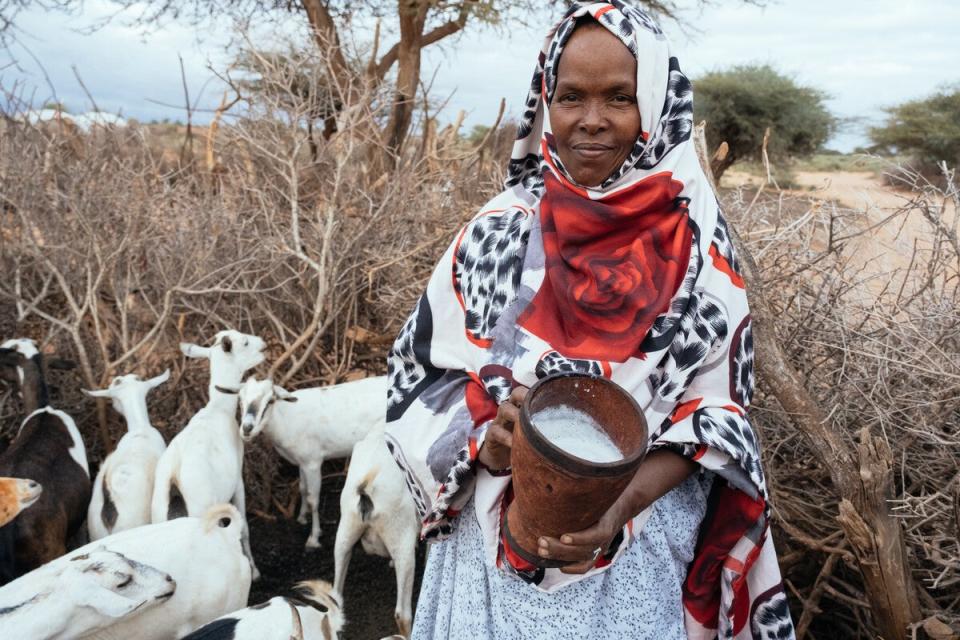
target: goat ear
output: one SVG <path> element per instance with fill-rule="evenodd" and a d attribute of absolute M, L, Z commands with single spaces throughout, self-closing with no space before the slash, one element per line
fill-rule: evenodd
<path fill-rule="evenodd" d="M 99 390 L 91 390 L 81 389 L 82 393 L 89 397 L 94 398 L 111 398 L 112 395 L 109 389 Z"/>
<path fill-rule="evenodd" d="M 147 385 L 152 389 L 164 383 L 169 379 L 170 375 L 170 369 L 167 369 L 161 374 L 150 379 L 146 381 Z"/>
<path fill-rule="evenodd" d="M 45 365 L 50 369 L 63 370 L 71 370 L 76 368 L 76 363 L 72 360 L 56 357 L 44 358 Z"/>
<path fill-rule="evenodd" d="M 222 348 L 225 353 L 231 353 L 233 347 L 231 338 L 228 336 L 223 336 L 220 342 Z"/>
<path fill-rule="evenodd" d="M 274 393 L 277 398 L 283 401 L 288 402 L 297 402 L 298 398 L 294 396 L 281 387 L 274 385 Z"/>
<path fill-rule="evenodd" d="M 180 343 L 180 349 L 184 356 L 191 358 L 209 358 L 210 354 L 210 347 L 204 347 L 191 343 Z"/>
<path fill-rule="evenodd" d="M 215 385 L 215 389 L 220 392 L 226 394 L 235 395 L 239 393 L 239 389 L 224 387 L 219 385 Z"/>
<path fill-rule="evenodd" d="M 146 599 L 129 599 L 97 584 L 95 588 L 82 588 L 83 596 L 81 600 L 81 605 L 89 607 L 98 613 L 107 617 L 117 619 L 127 616 L 145 603 Z"/>

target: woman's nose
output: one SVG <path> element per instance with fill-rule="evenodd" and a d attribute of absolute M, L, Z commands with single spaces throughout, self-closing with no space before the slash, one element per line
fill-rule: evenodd
<path fill-rule="evenodd" d="M 603 112 L 603 106 L 599 104 L 588 103 L 584 105 L 584 109 L 580 123 L 580 128 L 586 132 L 592 134 L 598 133 L 606 128 L 606 118 Z"/>

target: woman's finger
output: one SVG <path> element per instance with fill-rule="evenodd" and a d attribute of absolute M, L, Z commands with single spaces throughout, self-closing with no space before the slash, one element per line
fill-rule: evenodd
<path fill-rule="evenodd" d="M 573 562 L 577 562 L 592 561 L 601 554 L 606 547 L 605 542 L 599 542 L 591 546 L 574 545 L 564 544 L 558 539 L 547 537 L 541 537 L 537 553 L 542 557 Z M 600 549 L 599 553 L 596 549 Z"/>
<path fill-rule="evenodd" d="M 518 407 L 508 402 L 504 402 L 499 405 L 498 409 L 498 413 L 494 423 L 498 423 L 511 432 L 514 424 L 519 420 L 520 411 Z"/>
<path fill-rule="evenodd" d="M 485 438 L 485 442 L 487 442 L 508 448 L 512 448 L 512 432 L 497 422 L 492 422 L 488 428 Z"/>
<path fill-rule="evenodd" d="M 524 386 L 518 386 L 512 390 L 509 399 L 509 403 L 510 403 L 517 407 L 521 406 L 527 393 L 529 390 L 529 388 Z"/>
<path fill-rule="evenodd" d="M 563 534 L 558 541 L 564 544 L 574 546 L 590 546 L 592 549 L 598 545 L 607 545 L 617 533 L 608 531 L 606 527 L 598 523 L 598 524 L 579 532 Z"/>

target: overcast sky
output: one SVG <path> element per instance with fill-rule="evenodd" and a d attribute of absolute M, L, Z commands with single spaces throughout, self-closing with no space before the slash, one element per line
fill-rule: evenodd
<path fill-rule="evenodd" d="M 829 108 L 841 118 L 852 119 L 829 145 L 845 152 L 865 142 L 864 127 L 883 118 L 882 107 L 924 96 L 939 87 L 960 82 L 960 43 L 956 34 L 960 19 L 960 0 L 780 0 L 763 9 L 721 0 L 701 13 L 692 11 L 688 15 L 696 30 L 683 34 L 674 24 L 665 24 L 682 67 L 693 79 L 706 71 L 740 63 L 770 63 L 801 82 L 822 89 L 830 95 Z M 27 46 L 13 49 L 18 65 L 10 65 L 10 55 L 0 55 L 0 80 L 8 90 L 16 81 L 38 105 L 56 96 L 73 112 L 90 110 L 90 102 L 74 76 L 75 66 L 100 108 L 144 120 L 185 117 L 181 106 L 184 101 L 177 55 L 182 55 L 192 99 L 206 86 L 201 104 L 217 104 L 220 90 L 210 83 L 209 64 L 221 69 L 229 59 L 223 50 L 229 38 L 228 28 L 196 30 L 176 23 L 147 35 L 117 19 L 89 36 L 81 31 L 113 11 L 105 0 L 86 0 L 83 13 L 71 16 L 30 12 L 20 14 L 21 41 Z M 509 113 L 518 113 L 547 24 L 537 29 L 515 28 L 506 33 L 475 29 L 441 47 L 427 49 L 422 72 L 425 80 L 437 73 L 433 87 L 437 97 L 451 96 L 446 119 L 452 120 L 460 108 L 468 111 L 467 126 L 493 122 L 501 96 L 507 99 Z M 263 34 L 261 47 L 277 40 Z M 286 30 L 294 33 L 299 23 L 291 22 Z"/>

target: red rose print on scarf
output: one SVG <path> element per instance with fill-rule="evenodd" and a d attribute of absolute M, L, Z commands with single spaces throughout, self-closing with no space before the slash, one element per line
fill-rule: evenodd
<path fill-rule="evenodd" d="M 684 185 L 666 172 L 651 176 L 628 189 L 601 200 L 591 200 L 565 186 L 550 173 L 545 174 L 545 191 L 540 210 L 546 272 L 543 284 L 532 302 L 519 319 L 521 326 L 550 344 L 567 357 L 595 359 L 622 362 L 631 357 L 641 357 L 639 346 L 656 317 L 667 309 L 671 299 L 681 283 L 689 260 L 692 233 L 688 223 L 688 209 L 677 197 Z"/>

